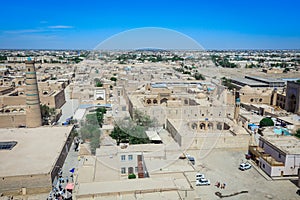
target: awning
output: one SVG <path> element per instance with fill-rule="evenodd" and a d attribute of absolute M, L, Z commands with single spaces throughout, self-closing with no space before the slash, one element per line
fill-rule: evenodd
<path fill-rule="evenodd" d="M 162 141 L 160 137 L 157 133 L 156 131 L 146 131 L 146 135 L 147 135 L 150 141 Z"/>
<path fill-rule="evenodd" d="M 67 190 L 73 190 L 74 188 L 74 183 L 68 183 L 65 188 Z"/>

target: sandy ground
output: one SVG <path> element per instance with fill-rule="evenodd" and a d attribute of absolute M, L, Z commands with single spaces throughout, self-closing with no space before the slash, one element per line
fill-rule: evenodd
<path fill-rule="evenodd" d="M 237 192 L 248 191 L 247 193 L 225 198 L 226 199 L 234 200 L 247 199 L 265 199 L 288 200 L 299 199 L 299 197 L 296 193 L 298 187 L 289 180 L 275 180 L 277 181 L 268 180 L 263 176 L 253 167 L 249 170 L 245 171 L 240 171 L 238 168 L 239 164 L 244 160 L 244 151 L 238 150 L 229 150 L 215 149 L 210 152 L 211 153 L 196 164 L 196 172 L 186 172 L 188 178 L 194 187 L 200 199 L 206 199 L 211 200 L 220 198 L 214 194 L 219 191 L 224 195 L 229 195 Z M 195 186 L 195 175 L 197 171 L 205 174 L 205 175 L 211 182 L 211 186 Z M 217 181 L 222 183 L 226 183 L 225 189 L 221 189 L 214 186 Z M 194 152 L 195 156 L 196 152 Z"/>

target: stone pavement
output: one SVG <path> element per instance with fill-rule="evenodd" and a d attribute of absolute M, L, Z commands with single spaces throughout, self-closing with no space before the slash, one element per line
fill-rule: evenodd
<path fill-rule="evenodd" d="M 65 186 L 66 188 L 67 182 L 71 183 L 74 181 L 72 175 L 71 177 L 72 173 L 69 171 L 73 168 L 75 168 L 75 171 L 78 167 L 78 162 L 79 164 L 78 157 L 78 151 L 75 151 L 75 146 L 73 142 L 72 145 L 69 151 L 63 166 L 62 169 L 62 177 L 64 181 L 61 184 L 61 185 L 64 190 Z M 59 188 L 59 181 L 55 181 L 55 183 L 54 184 L 57 189 Z M 50 193 L 53 198 L 53 191 L 50 192 Z"/>

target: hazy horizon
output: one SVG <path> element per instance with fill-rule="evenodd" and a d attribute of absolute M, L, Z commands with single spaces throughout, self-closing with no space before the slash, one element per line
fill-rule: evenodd
<path fill-rule="evenodd" d="M 47 1 L 28 0 L 16 3 L 12 1 L 6 1 L 2 3 L 2 10 L 0 14 L 0 49 L 81 49 L 92 50 L 100 43 L 113 36 L 133 29 L 146 27 L 156 27 L 174 30 L 190 37 L 207 50 L 242 50 L 265 49 L 269 50 L 296 49 L 300 49 L 300 28 L 297 24 L 300 18 L 299 8 L 300 2 L 291 0 L 283 1 L 260 1 L 256 0 L 250 1 L 240 1 L 236 0 L 228 1 L 217 0 L 200 2 L 195 0 L 188 0 L 183 3 L 154 0 L 150 2 L 131 0 L 116 2 L 87 0 L 87 1 L 70 0 L 62 1 L 55 0 Z"/>

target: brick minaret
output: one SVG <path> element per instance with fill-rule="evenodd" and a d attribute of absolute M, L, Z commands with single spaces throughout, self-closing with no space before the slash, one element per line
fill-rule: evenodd
<path fill-rule="evenodd" d="M 26 66 L 26 126 L 30 128 L 38 127 L 42 125 L 41 111 L 40 107 L 40 103 L 36 73 L 34 63 L 35 62 L 30 59 L 32 58 L 28 58 L 25 62 Z"/>

